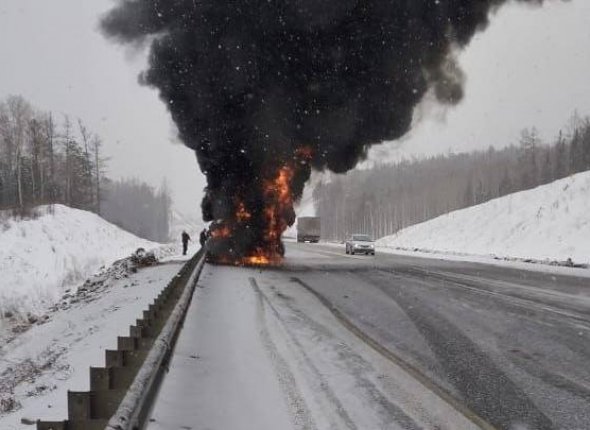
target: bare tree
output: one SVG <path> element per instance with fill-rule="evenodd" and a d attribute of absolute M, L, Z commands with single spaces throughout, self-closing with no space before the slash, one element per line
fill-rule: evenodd
<path fill-rule="evenodd" d="M 92 135 L 88 130 L 81 119 L 78 119 L 78 125 L 81 138 L 82 138 L 82 142 L 84 150 L 84 154 L 87 161 L 87 166 L 86 173 L 89 178 L 93 177 L 92 176 L 92 160 L 90 154 L 90 146 Z"/>
<path fill-rule="evenodd" d="M 29 127 L 31 152 L 30 163 L 31 193 L 33 202 L 41 200 L 42 202 L 44 198 L 43 167 L 43 139 L 41 125 L 36 117 L 32 117 L 29 121 Z"/>
<path fill-rule="evenodd" d="M 54 140 L 56 135 L 55 126 L 52 114 L 50 113 L 46 115 L 44 123 L 44 129 L 49 167 L 48 186 L 48 198 L 51 203 L 55 203 L 56 193 L 56 183 L 55 160 Z"/>
<path fill-rule="evenodd" d="M 64 115 L 63 130 L 61 137 L 65 151 L 65 169 L 64 173 L 65 183 L 65 201 L 67 205 L 72 206 L 72 171 L 73 173 L 72 164 L 72 147 L 74 143 L 71 130 L 72 130 L 71 122 L 69 116 Z"/>
<path fill-rule="evenodd" d="M 10 96 L 6 102 L 7 108 L 9 112 L 10 118 L 9 134 L 8 139 L 12 144 L 14 151 L 15 163 L 14 161 L 16 179 L 17 193 L 17 200 L 19 209 L 23 210 L 24 208 L 23 159 L 24 146 L 27 138 L 27 126 L 32 113 L 32 108 L 24 98 L 17 96 Z"/>
<path fill-rule="evenodd" d="M 62 203 L 82 209 L 91 210 L 100 209 L 100 187 L 107 160 L 100 153 L 100 139 L 87 129 L 81 120 L 77 121 L 80 128 L 80 141 L 73 134 L 72 125 L 67 114 L 61 124 L 56 124 L 51 114 L 37 111 L 21 97 L 14 96 L 0 102 L 0 208 L 18 209 L 22 212 L 24 208 L 42 204 Z M 60 134 L 55 133 L 57 128 L 61 130 Z"/>
<path fill-rule="evenodd" d="M 106 161 L 101 154 L 102 141 L 98 136 L 94 135 L 90 142 L 90 146 L 93 154 L 94 160 L 94 170 L 95 168 L 94 177 L 95 203 L 95 210 L 97 214 L 101 215 L 101 201 L 102 197 L 101 192 L 101 178 L 104 173 L 104 165 Z"/>

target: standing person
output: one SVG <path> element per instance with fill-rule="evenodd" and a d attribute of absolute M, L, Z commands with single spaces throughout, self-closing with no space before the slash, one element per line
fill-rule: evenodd
<path fill-rule="evenodd" d="M 188 247 L 188 243 L 191 239 L 187 232 L 183 230 L 182 235 L 183 252 L 183 256 L 187 254 Z"/>
<path fill-rule="evenodd" d="M 201 247 L 204 247 L 208 237 L 207 229 L 203 229 L 200 234 L 200 239 L 199 237 Z"/>

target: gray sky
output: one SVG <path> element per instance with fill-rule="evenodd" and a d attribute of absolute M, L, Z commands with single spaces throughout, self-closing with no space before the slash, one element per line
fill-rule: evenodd
<path fill-rule="evenodd" d="M 174 133 L 170 118 L 155 91 L 138 85 L 137 76 L 144 63 L 145 53 L 133 53 L 106 41 L 96 30 L 98 19 L 113 3 L 108 0 L 0 0 L 0 99 L 9 94 L 21 94 L 39 108 L 82 118 L 91 129 L 103 137 L 107 154 L 112 157 L 109 174 L 114 177 L 137 176 L 157 186 L 166 177 L 173 191 L 176 205 L 183 211 L 197 213 L 205 181 L 198 171 L 194 154 L 179 143 L 173 144 Z M 426 103 L 417 115 L 416 128 L 401 142 L 380 145 L 371 151 L 372 160 L 394 159 L 402 155 L 415 155 L 486 148 L 491 145 L 500 146 L 516 142 L 522 127 L 536 126 L 545 139 L 550 140 L 566 122 L 576 108 L 583 116 L 590 113 L 590 1 L 574 0 L 569 2 L 551 1 L 543 8 L 508 5 L 492 18 L 492 24 L 485 33 L 480 34 L 459 58 L 467 75 L 466 96 L 462 104 L 445 112 Z"/>
<path fill-rule="evenodd" d="M 175 203 L 181 210 L 201 215 L 199 207 L 205 180 L 198 170 L 194 153 L 179 143 L 171 143 L 175 135 L 170 117 L 154 90 L 137 84 L 137 76 L 145 61 L 145 54 L 134 54 L 107 41 L 97 30 L 98 19 L 113 3 L 108 0 L 0 0 L 0 99 L 9 94 L 21 94 L 39 108 L 82 118 L 91 129 L 103 137 L 106 153 L 111 157 L 109 175 L 113 177 L 137 176 L 157 187 L 166 176 L 174 194 Z"/>
<path fill-rule="evenodd" d="M 460 63 L 467 76 L 464 99 L 461 104 L 445 111 L 429 105 L 423 106 L 412 132 L 401 141 L 377 146 L 370 153 L 370 160 L 394 159 L 398 157 L 451 151 L 458 152 L 517 143 L 522 128 L 536 126 L 544 140 L 550 142 L 568 121 L 575 109 L 583 116 L 590 115 L 590 0 L 573 0 L 569 2 L 550 1 L 542 8 L 511 4 L 501 9 L 492 19 L 489 28 L 475 37 L 471 44 L 460 56 Z"/>

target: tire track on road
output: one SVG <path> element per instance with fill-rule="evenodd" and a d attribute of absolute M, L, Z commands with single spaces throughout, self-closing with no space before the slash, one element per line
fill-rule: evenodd
<path fill-rule="evenodd" d="M 483 430 L 498 430 L 493 424 L 465 405 L 446 390 L 433 381 L 421 371 L 385 347 L 362 330 L 349 319 L 327 298 L 312 287 L 297 277 L 292 277 L 291 280 L 300 285 L 318 299 L 345 328 L 378 353 L 405 371 L 426 388 L 434 393 L 459 413 Z"/>
<path fill-rule="evenodd" d="M 264 302 L 260 291 L 254 279 L 248 278 L 257 297 L 257 322 L 260 328 L 260 334 L 262 342 L 275 369 L 280 386 L 286 397 L 288 409 L 296 430 L 318 430 L 312 418 L 307 405 L 297 386 L 295 377 L 291 371 L 287 362 L 280 354 L 277 347 L 271 337 L 267 327 L 264 309 Z"/>
<path fill-rule="evenodd" d="M 266 303 L 269 307 L 277 319 L 283 324 L 290 339 L 298 350 L 306 364 L 320 383 L 319 385 L 326 396 L 329 402 L 333 404 L 335 409 L 342 421 L 342 423 L 333 423 L 335 429 L 342 429 L 341 425 L 345 425 L 348 430 L 359 430 L 347 413 L 339 400 L 329 386 L 327 382 L 321 373 L 313 363 L 298 340 L 294 336 L 290 331 L 286 329 L 286 325 L 283 319 L 277 310 L 265 294 L 261 290 L 254 278 L 249 279 L 251 285 L 258 296 L 259 300 L 263 301 L 262 306 Z"/>
<path fill-rule="evenodd" d="M 427 342 L 446 374 L 447 379 L 461 392 L 467 405 L 488 421 L 503 429 L 510 429 L 519 424 L 529 425 L 536 430 L 555 430 L 556 428 L 550 419 L 540 410 L 523 390 L 504 373 L 488 355 L 460 329 L 429 306 L 423 304 L 419 297 L 408 295 L 395 288 L 386 287 L 377 282 L 373 284 L 396 302 L 404 311 Z"/>
<path fill-rule="evenodd" d="M 358 368 L 348 364 L 347 371 L 356 379 L 356 384 L 364 390 L 378 408 L 383 423 L 393 419 L 403 430 L 419 430 L 423 428 L 399 406 L 391 401 L 370 379 L 362 375 Z M 303 357 L 306 364 L 320 383 L 320 388 L 334 407 L 343 423 L 334 428 L 341 430 L 343 424 L 352 430 L 359 428 L 353 421 L 323 375 L 306 352 L 303 346 L 289 328 L 283 317 L 265 293 L 258 289 L 266 302 L 277 318 L 283 325 L 290 339 Z M 310 328 L 320 335 L 329 338 L 334 338 L 334 334 L 325 326 L 312 318 L 302 311 L 293 307 L 288 303 L 284 305 L 306 326 Z M 348 346 L 342 345 L 342 353 L 356 361 L 370 365 L 361 357 L 352 352 Z"/>

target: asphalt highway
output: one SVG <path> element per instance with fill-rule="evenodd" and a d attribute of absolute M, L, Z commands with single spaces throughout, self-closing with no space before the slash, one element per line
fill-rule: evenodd
<path fill-rule="evenodd" d="M 265 429 L 286 428 L 289 421 L 294 429 L 450 429 L 474 428 L 520 430 L 590 430 L 590 278 L 561 275 L 489 265 L 377 253 L 377 256 L 345 255 L 344 246 L 288 243 L 285 264 L 278 268 L 253 269 L 207 266 L 181 335 L 169 376 L 165 379 L 153 413 L 150 428 Z M 257 410 L 255 421 L 243 419 Z"/>
<path fill-rule="evenodd" d="M 377 342 L 414 367 L 498 429 L 590 429 L 590 278 L 573 277 L 480 264 L 411 257 L 379 253 L 375 256 L 346 256 L 343 248 L 310 244 L 289 244 L 295 255 L 307 253 L 310 257 L 291 260 L 286 266 L 299 281 L 323 296 L 357 326 Z"/>

